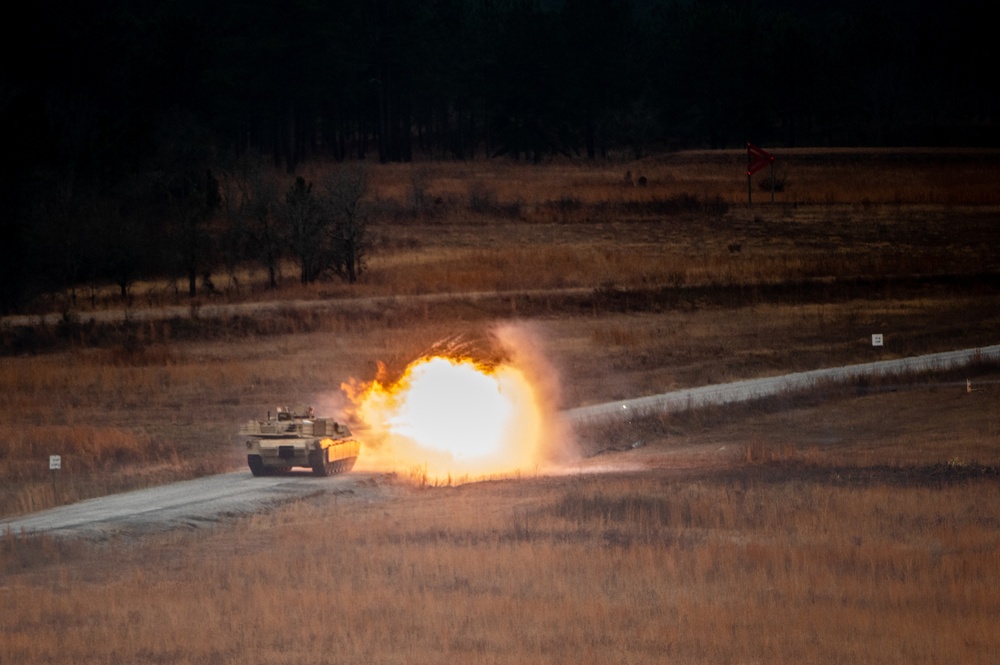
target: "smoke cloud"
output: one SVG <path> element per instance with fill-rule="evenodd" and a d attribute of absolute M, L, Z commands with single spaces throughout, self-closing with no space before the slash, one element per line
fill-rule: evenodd
<path fill-rule="evenodd" d="M 560 413 L 560 386 L 558 374 L 546 356 L 538 330 L 524 324 L 504 324 L 492 329 L 487 337 L 473 340 L 450 339 L 434 345 L 429 353 L 414 360 L 397 376 L 387 380 L 383 372 L 369 383 L 353 380 L 342 385 L 348 415 L 363 446 L 357 469 L 415 473 L 432 480 L 502 476 L 542 471 L 575 458 L 577 450 L 569 426 Z"/>

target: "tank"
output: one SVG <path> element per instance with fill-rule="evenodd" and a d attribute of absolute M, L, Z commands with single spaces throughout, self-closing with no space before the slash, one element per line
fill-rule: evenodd
<path fill-rule="evenodd" d="M 360 443 L 352 437 L 349 427 L 331 418 L 315 417 L 311 407 L 298 411 L 279 406 L 273 416 L 269 411 L 266 420 L 251 420 L 240 426 L 239 435 L 245 442 L 248 466 L 255 477 L 283 472 L 296 467 L 310 468 L 315 476 L 325 476 L 348 471 L 354 466 L 360 451 Z"/>

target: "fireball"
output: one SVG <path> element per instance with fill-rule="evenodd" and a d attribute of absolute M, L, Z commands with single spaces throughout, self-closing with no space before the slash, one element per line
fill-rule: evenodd
<path fill-rule="evenodd" d="M 412 472 L 416 470 L 434 482 L 447 478 L 507 475 L 535 469 L 543 432 L 543 409 L 536 391 L 523 371 L 511 364 L 486 365 L 469 358 L 427 356 L 412 362 L 397 381 L 386 384 L 376 381 L 363 386 L 346 385 L 342 387 L 354 403 L 353 416 L 361 422 L 365 444 L 358 468 Z"/>

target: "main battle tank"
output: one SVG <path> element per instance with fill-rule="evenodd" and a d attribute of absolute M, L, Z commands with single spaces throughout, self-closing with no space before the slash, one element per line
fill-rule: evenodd
<path fill-rule="evenodd" d="M 315 418 L 311 407 L 299 413 L 279 406 L 273 419 L 269 411 L 266 420 L 250 420 L 240 427 L 239 434 L 245 441 L 248 465 L 253 475 L 258 476 L 281 472 L 296 467 L 311 468 L 315 476 L 324 476 L 348 471 L 355 465 L 360 449 L 360 443 L 353 438 L 349 429 L 331 418 Z"/>

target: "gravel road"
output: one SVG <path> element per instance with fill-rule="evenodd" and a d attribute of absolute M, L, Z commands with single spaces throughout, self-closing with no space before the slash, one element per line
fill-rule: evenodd
<path fill-rule="evenodd" d="M 194 528 L 214 525 L 224 519 L 257 512 L 282 503 L 321 493 L 344 494 L 373 499 L 386 493 L 377 480 L 377 474 L 363 473 L 342 474 L 324 478 L 315 477 L 305 470 L 272 477 L 254 477 L 247 470 L 211 476 L 140 490 L 91 499 L 0 522 L 0 533 L 50 533 L 94 540 L 102 540 L 119 535 L 135 535 L 160 532 L 176 528 Z"/>
<path fill-rule="evenodd" d="M 47 533 L 93 539 L 212 525 L 225 518 L 257 512 L 278 504 L 319 493 L 347 494 L 363 500 L 380 500 L 392 491 L 379 482 L 377 474 L 352 473 L 317 479 L 305 471 L 282 476 L 254 478 L 247 470 L 212 476 L 143 490 L 101 497 L 16 518 L 0 521 L 0 533 Z M 793 390 L 810 389 L 822 384 L 849 381 L 861 376 L 874 376 L 963 366 L 980 359 L 1000 360 L 1000 345 L 811 371 L 704 387 L 572 409 L 563 413 L 569 421 L 577 424 L 621 416 L 625 412 L 675 411 L 693 407 L 750 400 Z"/>
<path fill-rule="evenodd" d="M 116 323 L 127 320 L 132 321 L 167 320 L 197 317 L 201 319 L 215 319 L 236 316 L 258 315 L 286 311 L 343 312 L 373 311 L 402 304 L 433 304 L 451 302 L 490 302 L 503 301 L 515 297 L 538 297 L 579 296 L 593 293 L 593 288 L 577 288 L 522 290 L 503 292 L 496 291 L 426 294 L 399 296 L 377 296 L 361 298 L 335 298 L 303 300 L 275 300 L 260 302 L 253 301 L 238 303 L 207 303 L 195 307 L 191 305 L 180 305 L 149 308 L 141 307 L 72 312 L 79 322 Z M 0 328 L 28 327 L 41 324 L 55 326 L 64 316 L 59 312 L 50 312 L 45 314 L 25 315 L 11 315 L 0 318 Z"/>
<path fill-rule="evenodd" d="M 629 411 L 640 413 L 677 411 L 700 406 L 717 405 L 751 400 L 791 391 L 805 390 L 826 384 L 847 382 L 863 376 L 886 376 L 911 372 L 948 369 L 967 365 L 978 360 L 1000 360 L 1000 345 L 946 352 L 832 368 L 822 369 L 681 390 L 668 393 L 577 408 L 564 412 L 570 422 L 583 423 L 621 415 Z"/>

